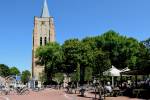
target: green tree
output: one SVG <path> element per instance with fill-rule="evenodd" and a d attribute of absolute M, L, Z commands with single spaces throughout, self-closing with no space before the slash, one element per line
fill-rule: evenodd
<path fill-rule="evenodd" d="M 15 67 L 12 67 L 8 70 L 10 70 L 10 75 L 19 75 L 20 73 L 19 69 Z"/>
<path fill-rule="evenodd" d="M 146 46 L 146 47 L 150 49 L 150 38 L 147 39 L 141 42 Z"/>
<path fill-rule="evenodd" d="M 90 67 L 86 67 L 85 70 L 85 77 L 84 75 L 85 79 L 84 77 L 85 81 L 87 81 L 89 84 L 89 81 L 92 81 L 92 75 L 93 77 L 92 73 L 93 75 L 93 69 Z"/>
<path fill-rule="evenodd" d="M 93 72 L 94 76 L 100 74 L 107 69 L 113 65 L 118 68 L 122 68 L 129 67 L 132 69 L 134 69 L 136 66 L 137 61 L 140 47 L 139 43 L 136 39 L 132 38 L 127 38 L 129 37 L 118 35 L 120 34 L 115 32 L 115 31 L 109 30 L 111 31 L 106 32 L 103 34 L 99 36 L 92 37 L 88 37 L 82 40 L 83 42 L 89 46 L 90 46 L 88 51 L 88 55 L 91 55 L 86 57 L 91 58 L 93 59 L 91 60 L 87 60 L 88 62 L 87 66 L 90 66 L 93 70 Z M 91 64 L 93 65 L 90 65 Z"/>
<path fill-rule="evenodd" d="M 58 84 L 62 83 L 64 79 L 64 74 L 62 73 L 55 73 L 54 77 L 53 78 Z"/>
<path fill-rule="evenodd" d="M 77 82 L 77 85 L 80 80 L 80 67 L 79 69 L 80 66 L 78 64 L 76 70 L 74 70 L 74 71 L 71 75 L 71 81 L 76 82 Z"/>
<path fill-rule="evenodd" d="M 109 68 L 111 67 L 111 63 L 107 52 L 106 54 L 104 51 L 100 50 L 95 50 L 94 57 L 94 69 L 93 67 L 94 72 L 94 76 L 101 78 L 102 74 L 102 72 L 103 72 Z"/>
<path fill-rule="evenodd" d="M 150 72 L 150 65 L 149 67 L 150 63 L 150 51 L 149 47 L 146 47 L 148 46 L 142 43 L 144 42 L 141 42 L 140 45 L 140 51 L 137 56 L 137 60 L 136 67 L 134 68 L 141 70 L 143 70 L 145 72 Z"/>
<path fill-rule="evenodd" d="M 100 75 L 100 73 L 101 73 L 107 69 L 108 69 L 111 64 L 109 57 L 108 53 L 109 55 L 109 53 L 104 51 L 103 49 L 102 51 L 102 47 L 104 47 L 104 44 L 102 39 L 100 38 L 102 37 L 97 36 L 95 37 L 88 37 L 82 40 L 84 44 L 85 46 L 85 44 L 88 45 L 88 52 L 85 52 L 89 55 L 86 55 L 87 58 L 86 62 L 87 60 L 87 64 L 85 68 L 85 80 L 89 81 L 91 80 L 93 75 L 96 76 Z M 99 40 L 99 41 L 96 40 L 100 39 Z"/>
<path fill-rule="evenodd" d="M 62 47 L 65 57 L 65 65 L 67 65 L 66 68 L 66 73 L 73 73 L 75 74 L 73 74 L 73 76 L 78 73 L 74 73 L 74 72 L 74 70 L 78 69 L 77 68 L 77 67 L 80 68 L 80 80 L 82 84 L 84 80 L 85 68 L 86 66 L 90 66 L 91 62 L 90 59 L 91 61 L 91 51 L 90 53 L 91 48 L 88 44 L 88 43 L 81 41 L 80 41 L 77 39 L 72 39 L 65 41 L 65 42 Z"/>
<path fill-rule="evenodd" d="M 49 82 L 51 81 L 53 76 L 56 71 L 57 73 L 57 68 L 58 64 L 62 61 L 62 54 L 61 47 L 58 43 L 52 42 L 54 43 L 50 43 L 44 46 L 42 46 L 38 48 L 37 48 L 36 52 L 36 56 L 38 59 L 38 61 L 36 63 L 40 65 L 45 66 L 45 71 L 44 71 L 46 75 L 46 81 Z"/>
<path fill-rule="evenodd" d="M 142 45 L 144 43 L 144 46 L 141 47 L 142 51 L 140 51 L 141 56 L 139 57 L 139 61 L 142 67 L 143 66 L 142 68 L 144 68 L 145 69 L 145 71 L 150 71 L 150 38 L 147 39 L 146 40 L 141 42 Z M 136 64 L 140 66 L 139 64 Z M 144 47 L 145 46 L 145 47 Z"/>
<path fill-rule="evenodd" d="M 132 38 L 128 38 L 124 36 L 118 35 L 120 34 L 115 32 L 111 30 L 105 33 L 100 36 L 96 36 L 96 41 L 97 47 L 98 49 L 102 49 L 102 51 L 107 52 L 107 57 L 108 55 L 111 62 L 111 64 L 118 68 L 123 68 L 128 67 L 126 66 L 133 68 L 131 67 L 135 67 L 137 59 L 137 55 L 139 52 L 139 43 L 136 39 Z"/>
<path fill-rule="evenodd" d="M 42 73 L 39 73 L 39 80 L 42 84 L 43 85 L 46 80 L 46 75 L 45 71 L 42 71 Z"/>
<path fill-rule="evenodd" d="M 9 76 L 10 75 L 10 71 L 8 66 L 4 64 L 0 64 L 0 76 L 5 77 Z"/>
<path fill-rule="evenodd" d="M 90 80 L 93 75 L 96 76 L 102 76 L 102 72 L 106 70 L 112 66 L 110 65 L 113 65 L 118 68 L 121 69 L 127 67 L 131 69 L 137 69 L 148 68 L 150 59 L 149 55 L 150 55 L 149 45 L 150 43 L 150 39 L 148 39 L 141 43 L 138 41 L 136 39 L 120 35 L 120 34 L 112 30 L 111 30 L 101 35 L 92 37 L 87 37 L 81 40 L 76 39 L 72 39 L 66 40 L 62 46 L 56 43 L 51 43 L 45 46 L 42 46 L 38 48 L 36 52 L 36 56 L 38 59 L 37 65 L 38 64 L 45 66 L 45 71 L 47 79 L 52 79 L 53 75 L 55 76 L 55 73 L 61 73 L 63 72 L 67 74 L 67 75 L 71 75 L 72 80 L 75 81 L 79 81 Z"/>
<path fill-rule="evenodd" d="M 31 75 L 30 71 L 26 70 L 24 71 L 22 71 L 21 80 L 25 85 L 29 80 Z"/>
<path fill-rule="evenodd" d="M 62 46 L 62 48 L 64 55 L 64 60 L 63 58 L 64 62 L 65 69 L 64 70 L 66 71 L 63 71 L 67 74 L 70 74 L 74 72 L 74 70 L 76 70 L 78 62 L 79 62 L 78 59 L 79 59 L 79 55 L 80 41 L 77 39 L 68 39 L 70 40 L 66 40 Z"/>

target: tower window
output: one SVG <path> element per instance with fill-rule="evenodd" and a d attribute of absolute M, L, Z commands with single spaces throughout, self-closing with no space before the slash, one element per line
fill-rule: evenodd
<path fill-rule="evenodd" d="M 40 37 L 40 46 L 42 46 L 42 37 Z"/>
<path fill-rule="evenodd" d="M 41 25 L 44 25 L 46 23 L 43 21 L 42 20 Z"/>
<path fill-rule="evenodd" d="M 47 37 L 45 37 L 44 40 L 45 46 L 47 43 Z"/>

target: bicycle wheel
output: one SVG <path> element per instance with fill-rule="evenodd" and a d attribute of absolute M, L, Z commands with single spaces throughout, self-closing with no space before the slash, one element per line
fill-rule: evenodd
<path fill-rule="evenodd" d="M 30 92 L 27 88 L 25 91 L 24 89 L 21 93 L 21 95 L 26 95 L 30 93 Z"/>
<path fill-rule="evenodd" d="M 1 95 L 8 95 L 9 93 L 9 91 L 3 90 L 1 91 Z"/>
<path fill-rule="evenodd" d="M 4 91 L 2 89 L 0 92 L 0 95 L 4 95 Z"/>

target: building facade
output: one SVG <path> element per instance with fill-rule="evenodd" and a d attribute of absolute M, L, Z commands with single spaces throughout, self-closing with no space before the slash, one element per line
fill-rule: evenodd
<path fill-rule="evenodd" d="M 35 58 L 35 52 L 38 47 L 46 45 L 49 42 L 54 42 L 55 40 L 55 29 L 54 24 L 53 17 L 49 15 L 48 4 L 47 6 L 47 1 L 45 0 L 44 3 L 44 5 L 42 9 L 42 13 L 40 17 L 36 17 L 35 15 L 34 20 L 33 38 L 32 54 L 32 78 L 36 79 L 34 80 L 39 80 L 40 76 L 44 71 L 44 66 L 40 66 L 36 64 L 37 58 Z"/>

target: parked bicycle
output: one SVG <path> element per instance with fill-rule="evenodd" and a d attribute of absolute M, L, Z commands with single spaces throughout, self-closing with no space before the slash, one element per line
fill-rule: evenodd
<path fill-rule="evenodd" d="M 6 95 L 10 94 L 10 89 L 7 87 L 3 86 L 0 91 L 2 92 L 0 94 L 2 95 Z"/>
<path fill-rule="evenodd" d="M 20 95 L 26 95 L 30 93 L 29 89 L 26 87 L 18 87 L 15 89 L 17 94 Z"/>
<path fill-rule="evenodd" d="M 1 89 L 0 94 L 3 95 L 8 95 L 12 93 L 12 94 L 15 93 L 19 95 L 26 95 L 30 93 L 29 89 L 26 87 L 21 87 L 23 88 L 18 87 L 12 90 L 8 88 L 4 87 L 6 88 Z"/>

